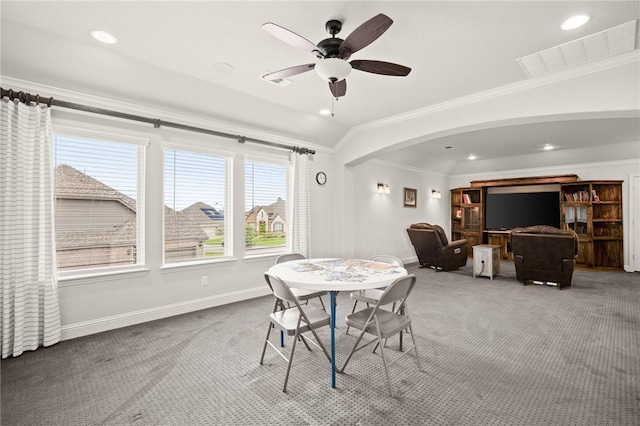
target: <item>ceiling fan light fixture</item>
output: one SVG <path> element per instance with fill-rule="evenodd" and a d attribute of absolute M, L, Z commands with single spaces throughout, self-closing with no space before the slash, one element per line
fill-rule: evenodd
<path fill-rule="evenodd" d="M 350 73 L 352 69 L 351 65 L 343 59 L 335 58 L 327 58 L 318 62 L 314 68 L 317 74 L 324 80 L 330 82 L 336 82 L 345 79 Z"/>

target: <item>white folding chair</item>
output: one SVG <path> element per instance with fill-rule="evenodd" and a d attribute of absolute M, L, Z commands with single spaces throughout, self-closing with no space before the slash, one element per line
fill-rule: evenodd
<path fill-rule="evenodd" d="M 280 278 L 265 274 L 265 279 L 272 289 L 276 299 L 273 307 L 260 361 L 261 366 L 263 363 L 267 346 L 271 346 L 288 364 L 283 389 L 285 393 L 296 346 L 299 339 L 304 343 L 308 350 L 311 350 L 309 343 L 321 348 L 329 361 L 331 360 L 329 353 L 316 333 L 316 329 L 322 327 L 330 325 L 330 315 L 326 312 L 309 305 L 302 306 L 286 284 Z M 288 335 L 293 336 L 291 349 L 288 357 L 275 345 L 269 339 L 272 327 L 277 327 Z M 316 339 L 317 344 L 307 338 L 302 334 L 310 331 Z M 283 309 L 282 301 L 294 304 L 295 306 Z"/>
<path fill-rule="evenodd" d="M 422 371 L 414 335 L 411 329 L 411 322 L 406 301 L 416 282 L 416 278 L 413 274 L 397 279 L 385 289 L 375 306 L 364 309 L 351 314 L 346 317 L 346 322 L 348 326 L 361 330 L 342 368 L 338 372 L 343 372 L 355 352 L 375 342 L 374 353 L 379 346 L 387 379 L 390 395 L 394 396 L 388 368 L 388 364 L 385 354 L 384 342 L 389 338 L 405 330 L 409 331 L 413 342 L 413 348 L 419 370 Z M 370 334 L 377 337 L 360 346 L 359 346 L 365 334 Z M 398 305 L 394 311 L 385 310 L 380 307 L 394 302 Z M 407 350 L 393 361 L 393 363 L 412 351 Z"/>
<path fill-rule="evenodd" d="M 294 288 L 290 288 L 291 291 L 298 300 L 307 303 L 311 299 L 317 298 L 319 299 L 323 309 L 326 311 L 326 309 L 321 296 L 327 295 L 327 291 L 321 291 L 307 290 Z M 304 255 L 297 253 L 292 253 L 290 254 L 285 254 L 281 255 L 277 258 L 275 263 L 277 264 L 293 260 L 297 260 L 306 259 Z"/>
<path fill-rule="evenodd" d="M 354 302 L 351 313 L 355 312 L 358 302 L 362 302 L 367 304 L 367 307 L 376 304 L 386 288 L 380 288 L 378 289 L 359 290 L 350 293 L 350 297 Z M 382 262 L 401 267 L 404 267 L 402 260 L 394 256 L 386 255 L 378 255 L 368 259 L 371 261 Z M 347 327 L 346 334 L 349 334 L 349 327 Z"/>

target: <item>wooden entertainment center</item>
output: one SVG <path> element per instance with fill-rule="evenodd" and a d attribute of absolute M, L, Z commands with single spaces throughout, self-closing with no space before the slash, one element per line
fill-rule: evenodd
<path fill-rule="evenodd" d="M 560 223 L 562 228 L 574 230 L 578 234 L 579 250 L 575 266 L 587 268 L 606 268 L 623 269 L 622 188 L 622 181 L 605 180 L 595 181 L 580 181 L 577 175 L 554 176 L 473 181 L 470 187 L 455 188 L 450 191 L 451 216 L 451 240 L 468 239 L 470 247 L 480 244 L 499 245 L 501 259 L 512 259 L 510 248 L 510 230 L 485 230 L 486 198 L 488 188 L 555 184 L 559 185 L 560 209 Z"/>

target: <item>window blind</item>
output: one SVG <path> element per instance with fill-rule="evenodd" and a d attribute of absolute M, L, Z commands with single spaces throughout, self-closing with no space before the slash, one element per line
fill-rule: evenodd
<path fill-rule="evenodd" d="M 287 215 L 288 173 L 289 165 L 285 162 L 273 162 L 246 160 L 245 165 L 245 247 L 247 252 L 255 254 L 259 253 L 284 252 L 287 246 Z"/>
<path fill-rule="evenodd" d="M 96 139 L 55 133 L 53 143 L 55 184 L 55 229 L 57 264 L 58 271 L 86 271 L 144 263 L 143 255 L 144 231 L 142 207 L 143 181 L 144 145 Z"/>
<path fill-rule="evenodd" d="M 227 171 L 231 160 L 223 156 L 173 149 L 164 149 L 164 254 L 165 264 L 191 261 L 230 255 L 232 248 L 231 228 L 225 204 L 227 197 Z"/>

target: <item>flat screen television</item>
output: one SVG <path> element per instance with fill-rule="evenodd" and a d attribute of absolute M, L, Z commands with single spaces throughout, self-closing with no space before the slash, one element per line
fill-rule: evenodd
<path fill-rule="evenodd" d="M 519 227 L 524 227 L 536 225 L 547 225 L 560 228 L 560 205 L 559 192 L 555 191 L 551 192 L 500 193 L 488 193 L 485 202 L 485 228 L 489 230 L 507 230 Z"/>

